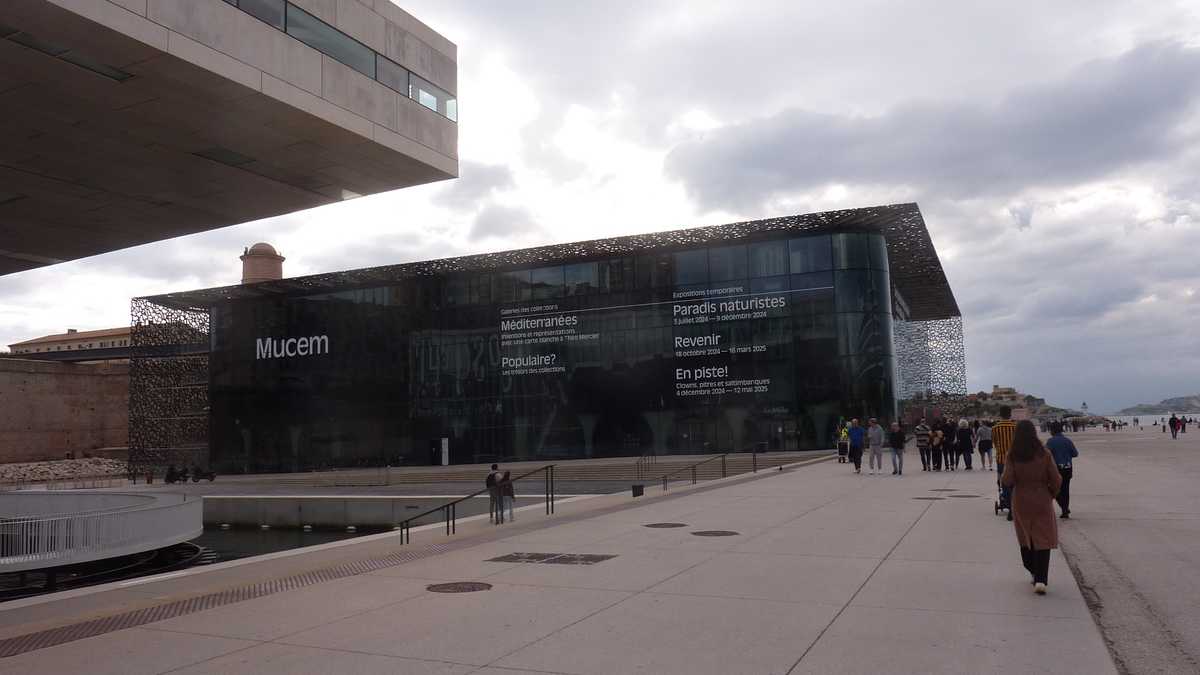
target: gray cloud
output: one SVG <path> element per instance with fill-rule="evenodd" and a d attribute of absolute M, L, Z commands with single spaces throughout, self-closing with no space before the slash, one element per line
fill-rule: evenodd
<path fill-rule="evenodd" d="M 460 177 L 447 185 L 448 186 L 433 198 L 434 203 L 456 209 L 472 211 L 478 208 L 480 202 L 496 191 L 501 191 L 514 186 L 514 177 L 510 168 L 502 165 L 485 164 L 463 160 L 460 164 Z"/>
<path fill-rule="evenodd" d="M 1099 60 L 1080 67 L 1061 80 L 1017 90 L 997 104 L 941 103 L 909 104 L 874 117 L 855 117 L 790 109 L 768 118 L 712 132 L 703 139 L 680 144 L 667 159 L 667 172 L 681 179 L 695 199 L 711 207 L 759 202 L 775 194 L 800 191 L 833 183 L 910 185 L 957 197 L 1008 194 L 1031 186 L 1050 187 L 1094 179 L 1142 162 L 1177 156 L 1193 136 L 1181 128 L 1200 98 L 1200 50 L 1168 42 L 1139 47 L 1115 59 Z"/>
<path fill-rule="evenodd" d="M 506 206 L 498 204 L 489 204 L 482 209 L 476 217 L 469 234 L 470 238 L 474 240 L 490 238 L 502 238 L 533 233 L 540 230 L 529 211 L 523 208 Z"/>

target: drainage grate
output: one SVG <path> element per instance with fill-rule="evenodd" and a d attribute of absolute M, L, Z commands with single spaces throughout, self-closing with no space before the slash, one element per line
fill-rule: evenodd
<path fill-rule="evenodd" d="M 645 524 L 644 527 L 651 528 L 679 528 L 686 527 L 686 524 L 680 523 L 662 522 L 664 523 L 655 523 Z"/>
<path fill-rule="evenodd" d="M 956 491 L 955 489 L 945 488 L 942 488 L 938 489 L 932 489 L 929 491 L 936 492 L 952 492 Z"/>
<path fill-rule="evenodd" d="M 957 498 L 976 498 L 981 495 L 965 494 L 953 494 L 948 497 Z"/>
<path fill-rule="evenodd" d="M 449 545 L 431 544 L 423 549 L 394 553 L 385 557 L 363 560 L 315 571 L 230 589 L 210 594 L 141 609 L 16 637 L 0 640 L 0 658 L 6 657 L 116 631 L 156 622 L 323 582 L 357 575 L 414 561 L 450 550 Z"/>
<path fill-rule="evenodd" d="M 566 553 L 537 553 L 517 552 L 486 560 L 486 562 L 566 564 L 579 565 L 590 565 L 617 557 L 617 555 Z"/>
<path fill-rule="evenodd" d="M 920 500 L 943 500 L 946 498 L 942 497 L 920 496 L 916 496 L 918 497 L 913 497 L 913 499 Z"/>
<path fill-rule="evenodd" d="M 538 563 L 563 554 L 557 553 L 535 553 L 517 552 L 486 560 L 486 562 L 519 563 Z"/>
<path fill-rule="evenodd" d="M 735 531 L 719 530 L 710 530 L 708 531 L 698 531 L 691 533 L 695 536 L 714 537 L 735 536 L 741 534 Z"/>
<path fill-rule="evenodd" d="M 563 554 L 563 555 L 543 561 L 544 563 L 549 564 L 586 565 L 590 565 L 617 557 L 616 555 L 596 554 Z"/>
<path fill-rule="evenodd" d="M 480 582 L 453 582 L 449 583 L 434 584 L 427 586 L 426 590 L 437 593 L 464 593 L 490 590 L 492 588 L 491 584 Z"/>

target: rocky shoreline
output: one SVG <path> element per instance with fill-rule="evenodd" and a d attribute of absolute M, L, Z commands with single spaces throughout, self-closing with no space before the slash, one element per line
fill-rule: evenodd
<path fill-rule="evenodd" d="M 127 473 L 127 465 L 125 461 L 103 458 L 84 458 L 20 463 L 0 464 L 0 483 L 23 483 L 85 478 L 110 477 L 124 477 Z"/>

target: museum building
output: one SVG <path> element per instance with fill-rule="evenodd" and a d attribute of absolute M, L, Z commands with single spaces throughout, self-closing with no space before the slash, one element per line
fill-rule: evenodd
<path fill-rule="evenodd" d="M 844 417 L 895 419 L 902 399 L 965 392 L 961 315 L 917 205 L 901 204 L 752 221 L 274 280 L 134 299 L 132 309 L 130 457 L 133 465 L 204 464 L 224 473 L 298 471 L 345 467 L 665 454 L 817 449 L 831 447 L 837 421 Z"/>

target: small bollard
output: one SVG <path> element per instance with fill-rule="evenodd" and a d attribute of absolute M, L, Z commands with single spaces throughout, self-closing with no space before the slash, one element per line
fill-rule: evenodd
<path fill-rule="evenodd" d="M 356 530 L 356 526 L 352 525 L 350 525 L 346 527 L 346 532 L 350 533 L 354 533 L 358 530 Z"/>
<path fill-rule="evenodd" d="M 644 484 L 634 484 L 631 486 L 632 492 L 632 497 L 636 498 L 644 495 Z"/>

